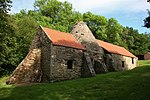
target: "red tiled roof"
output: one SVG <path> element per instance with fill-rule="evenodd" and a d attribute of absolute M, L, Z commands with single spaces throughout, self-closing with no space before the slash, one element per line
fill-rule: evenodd
<path fill-rule="evenodd" d="M 85 48 L 81 43 L 77 42 L 77 41 L 72 35 L 72 34 L 67 33 L 54 30 L 48 28 L 42 27 L 43 31 L 47 34 L 49 38 L 52 42 L 52 44 L 57 45 L 68 47 L 70 47 L 78 49 L 85 50 Z"/>
<path fill-rule="evenodd" d="M 99 40 L 97 40 L 97 43 L 103 48 L 108 51 L 108 52 L 117 54 L 126 56 L 136 58 L 138 57 L 135 56 L 127 50 L 124 48 L 113 44 L 109 43 Z"/>

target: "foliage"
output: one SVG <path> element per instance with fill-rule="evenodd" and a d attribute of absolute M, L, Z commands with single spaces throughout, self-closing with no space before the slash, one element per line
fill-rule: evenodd
<path fill-rule="evenodd" d="M 125 27 L 123 30 L 122 39 L 123 41 L 126 45 L 127 49 L 131 52 L 136 55 L 140 55 L 150 50 L 150 47 L 149 49 L 150 45 L 150 39 L 149 34 L 138 34 L 140 33 L 136 30 L 135 30 L 131 27 Z"/>
<path fill-rule="evenodd" d="M 114 44 L 124 46 L 120 44 L 123 44 L 121 43 L 122 41 L 121 34 L 122 36 L 122 29 L 123 27 L 118 23 L 116 19 L 112 18 L 111 17 L 108 21 L 107 31 L 108 37 L 109 40 L 107 41 L 113 43 Z"/>
<path fill-rule="evenodd" d="M 6 20 L 1 20 L 0 22 L 4 22 L 5 21 L 5 24 L 4 24 L 0 27 L 2 32 L 0 32 L 1 37 L 0 44 L 0 60 L 1 58 L 0 63 L 0 76 L 4 75 L 5 74 L 11 73 L 16 67 L 20 62 L 26 55 L 28 51 L 28 49 L 30 45 L 34 35 L 37 30 L 38 25 L 34 18 L 29 16 L 24 12 L 26 11 L 22 11 L 18 14 L 14 15 L 8 15 L 6 12 L 6 16 L 5 18 Z"/>
<path fill-rule="evenodd" d="M 107 24 L 108 26 L 107 18 L 103 17 L 105 16 L 100 16 L 92 14 L 91 12 L 86 12 L 88 13 L 84 13 L 83 16 L 83 21 L 87 23 L 88 26 L 92 32 L 95 37 L 99 39 L 106 40 L 107 42 L 107 37 L 106 30 Z"/>
<path fill-rule="evenodd" d="M 149 16 L 144 19 L 144 27 L 149 28 L 150 28 L 150 11 L 148 9 L 148 12 Z"/>
<path fill-rule="evenodd" d="M 18 58 L 19 58 L 18 63 L 25 57 L 28 52 L 28 50 L 30 46 L 34 36 L 38 29 L 38 25 L 36 21 L 33 17 L 28 15 L 23 9 L 21 12 L 13 16 L 15 21 L 16 31 L 15 29 L 16 35 L 18 46 L 17 50 Z"/>
<path fill-rule="evenodd" d="M 148 9 L 148 14 L 149 16 L 144 19 L 144 27 L 149 28 L 150 28 L 150 11 Z M 150 0 L 148 0 L 146 1 L 150 3 Z"/>
<path fill-rule="evenodd" d="M 9 9 L 10 11 L 11 3 L 12 3 L 11 0 L 1 0 L 0 3 L 0 70 L 1 68 L 0 72 L 3 73 L 8 73 L 8 70 L 12 70 L 13 68 L 12 66 L 8 66 L 11 65 L 15 65 L 15 62 L 16 56 L 14 52 L 15 52 L 15 49 L 17 45 L 16 42 L 16 38 L 14 32 L 14 28 L 11 22 L 12 21 L 13 21 L 8 13 Z M 7 68 L 5 65 L 8 65 Z"/>
<path fill-rule="evenodd" d="M 72 5 L 66 1 L 65 2 L 61 2 L 57 0 L 37 0 L 34 5 L 37 10 L 38 16 L 39 14 L 37 21 L 43 26 L 49 27 L 54 29 L 66 32 L 70 32 L 71 30 L 71 29 L 76 22 L 82 20 L 82 16 L 79 12 L 73 11 Z"/>
<path fill-rule="evenodd" d="M 27 100 L 33 99 L 38 100 L 48 100 L 46 99 L 55 100 L 93 100 L 123 100 L 121 99 L 128 100 L 149 100 L 150 96 L 149 94 L 150 92 L 150 71 L 149 73 L 150 67 L 150 62 L 146 65 L 142 65 L 142 63 L 145 63 L 145 61 L 141 61 L 141 64 L 140 66 L 134 69 L 129 71 L 115 72 L 104 74 L 100 74 L 95 77 L 89 78 L 82 78 L 74 80 L 65 81 L 53 83 L 43 83 L 30 86 L 24 86 L 20 87 L 14 86 L 6 86 L 6 85 L 2 83 L 4 82 L 4 78 L 0 78 L 0 99 L 9 100 L 9 99 L 20 100 L 20 99 Z"/>

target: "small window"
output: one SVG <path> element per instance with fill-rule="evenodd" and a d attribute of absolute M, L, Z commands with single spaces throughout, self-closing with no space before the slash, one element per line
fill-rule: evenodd
<path fill-rule="evenodd" d="M 72 69 L 73 65 L 73 60 L 68 60 L 67 64 L 67 68 L 70 69 Z"/>
<path fill-rule="evenodd" d="M 82 32 L 81 35 L 84 35 Z"/>
<path fill-rule="evenodd" d="M 134 64 L 134 58 L 132 58 L 132 64 Z"/>
<path fill-rule="evenodd" d="M 125 67 L 125 63 L 126 62 L 122 61 L 122 67 Z"/>

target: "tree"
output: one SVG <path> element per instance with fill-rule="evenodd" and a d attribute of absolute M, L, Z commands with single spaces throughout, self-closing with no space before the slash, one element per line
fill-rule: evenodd
<path fill-rule="evenodd" d="M 123 36 L 122 34 L 123 38 L 122 36 L 123 42 L 125 42 L 126 43 L 127 49 L 131 52 L 136 55 L 140 55 L 148 51 L 149 51 L 150 43 L 150 39 L 149 34 L 139 34 L 138 30 L 136 30 L 131 27 L 124 27 L 123 30 Z"/>
<path fill-rule="evenodd" d="M 5 48 L 4 40 L 7 35 L 7 34 L 10 32 L 6 30 L 11 30 L 11 26 L 9 24 L 9 18 L 8 11 L 9 11 L 11 6 L 10 3 L 13 3 L 9 0 L 1 0 L 0 3 L 0 59 L 3 55 L 2 52 L 4 51 L 6 47 Z M 1 61 L 0 64 L 2 63 Z"/>
<path fill-rule="evenodd" d="M 148 17 L 144 19 L 144 27 L 149 28 L 150 28 L 150 11 L 148 10 L 149 17 L 148 15 Z"/>
<path fill-rule="evenodd" d="M 5 70 L 8 68 L 9 69 L 7 66 L 8 65 L 13 65 L 15 60 L 14 57 L 15 59 L 15 54 L 13 53 L 14 49 L 12 48 L 15 48 L 17 46 L 16 43 L 16 39 L 14 33 L 14 28 L 12 24 L 12 23 L 9 22 L 13 21 L 11 17 L 8 13 L 9 10 L 10 12 L 10 9 L 12 1 L 10 0 L 1 0 L 0 3 L 0 65 L 1 69 L 3 69 L 2 73 L 3 72 L 6 73 L 9 71 Z M 12 66 L 10 69 L 13 69 Z"/>
<path fill-rule="evenodd" d="M 15 21 L 14 23 L 16 27 L 16 32 L 15 30 L 16 36 L 16 37 L 18 45 L 17 51 L 18 59 L 17 63 L 18 63 L 25 57 L 28 52 L 30 46 L 35 34 L 37 31 L 39 25 L 38 24 L 35 19 L 23 10 L 20 13 L 16 14 L 13 16 Z"/>
<path fill-rule="evenodd" d="M 123 27 L 119 24 L 117 20 L 113 18 L 110 18 L 108 21 L 107 31 L 108 41 L 109 42 L 113 43 L 117 45 L 124 46 L 122 44 L 122 40 L 121 36 L 123 29 Z"/>
<path fill-rule="evenodd" d="M 57 0 L 37 0 L 34 4 L 35 9 L 36 7 L 36 11 L 37 11 L 39 16 L 38 17 L 36 16 L 37 19 L 36 19 L 42 26 L 46 26 L 51 28 L 54 29 L 66 32 L 70 32 L 71 30 L 71 29 L 76 22 L 82 20 L 82 15 L 78 12 L 74 11 L 71 4 L 66 1 L 65 2 L 61 2 Z"/>
<path fill-rule="evenodd" d="M 148 14 L 149 16 L 144 19 L 144 27 L 149 28 L 150 28 L 150 11 L 148 9 Z M 147 0 L 147 2 L 150 2 L 150 0 Z"/>
<path fill-rule="evenodd" d="M 88 13 L 84 13 L 83 16 L 83 21 L 87 23 L 88 27 L 89 27 L 93 34 L 97 39 L 101 39 L 102 40 L 107 41 L 107 36 L 106 32 L 107 26 L 108 25 L 107 18 L 106 18 L 103 16 L 95 15 L 90 12 L 86 12 Z"/>

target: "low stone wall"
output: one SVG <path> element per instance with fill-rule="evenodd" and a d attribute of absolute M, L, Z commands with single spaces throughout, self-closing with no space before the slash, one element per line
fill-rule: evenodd
<path fill-rule="evenodd" d="M 50 67 L 51 65 L 50 72 L 51 70 L 50 75 L 51 82 L 52 81 L 58 81 L 62 80 L 71 79 L 77 78 L 81 76 L 81 68 L 82 64 L 83 52 L 84 51 L 72 48 L 59 46 L 54 46 L 52 47 L 51 56 L 51 63 Z M 67 66 L 67 63 L 70 59 L 72 62 L 72 68 L 70 69 L 67 68 L 68 64 Z"/>

